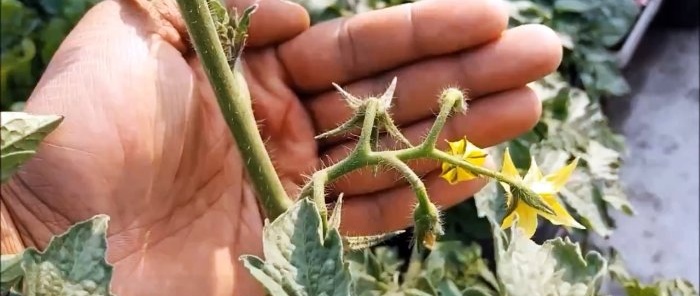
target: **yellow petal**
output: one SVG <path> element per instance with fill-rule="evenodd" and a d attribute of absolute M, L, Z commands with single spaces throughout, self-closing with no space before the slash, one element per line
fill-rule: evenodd
<path fill-rule="evenodd" d="M 577 157 L 576 159 L 566 166 L 554 173 L 546 176 L 545 179 L 552 184 L 552 186 L 557 193 L 562 187 L 563 187 L 570 177 L 575 170 L 577 166 L 579 158 Z"/>
<path fill-rule="evenodd" d="M 520 179 L 520 176 L 511 158 L 508 147 L 506 148 L 503 161 L 501 172 L 505 176 L 513 178 Z"/>
<path fill-rule="evenodd" d="M 530 238 L 533 236 L 537 228 L 538 222 L 537 211 L 530 207 L 525 204 L 520 204 L 516 209 L 516 210 L 503 220 L 501 227 L 503 229 L 507 228 L 512 227 L 513 221 L 516 214 L 518 218 L 518 228 L 521 228 L 526 236 Z"/>
<path fill-rule="evenodd" d="M 515 216 L 517 215 L 515 211 L 511 213 L 511 214 L 504 218 L 504 219 L 501 225 L 501 229 L 506 229 L 512 226 Z"/>
<path fill-rule="evenodd" d="M 523 204 L 523 206 L 519 206 L 516 210 L 518 213 L 519 219 L 518 223 L 518 227 L 522 229 L 526 237 L 531 238 L 534 234 L 537 228 L 538 222 L 537 211 L 529 206 Z"/>
<path fill-rule="evenodd" d="M 441 177 L 447 181 L 448 183 L 453 184 L 457 183 L 457 168 L 456 168 L 452 167 L 454 168 L 448 169 L 449 170 L 443 172 L 440 176 Z"/>
<path fill-rule="evenodd" d="M 476 165 L 481 166 L 485 163 L 488 153 L 485 151 L 479 148 L 471 143 L 468 143 L 467 146 L 464 157 L 464 160 Z"/>
<path fill-rule="evenodd" d="M 528 171 L 523 179 L 526 185 L 527 184 L 531 184 L 538 181 L 542 179 L 543 177 L 542 173 L 539 168 L 534 157 L 532 157 L 530 167 Z"/>
<path fill-rule="evenodd" d="M 462 156 L 465 151 L 466 147 L 466 138 L 465 140 L 464 138 L 460 140 L 455 142 L 448 142 L 449 145 L 451 150 L 451 154 L 454 155 L 458 155 Z"/>
<path fill-rule="evenodd" d="M 468 171 L 464 169 L 460 168 L 457 168 L 457 180 L 460 181 L 466 181 L 471 180 L 476 178 L 476 176 Z"/>
<path fill-rule="evenodd" d="M 442 162 L 441 167 L 443 173 L 449 170 L 449 169 L 454 167 L 455 166 L 447 162 Z"/>
<path fill-rule="evenodd" d="M 555 195 L 542 195 L 544 202 L 554 211 L 555 215 L 551 215 L 543 212 L 538 213 L 551 222 L 552 224 L 568 226 L 576 228 L 585 229 L 585 227 L 575 220 L 569 213 L 566 209 L 558 200 Z"/>

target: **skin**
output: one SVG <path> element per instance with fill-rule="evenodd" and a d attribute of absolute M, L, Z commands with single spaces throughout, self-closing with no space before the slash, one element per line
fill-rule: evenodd
<path fill-rule="evenodd" d="M 100 213 L 110 215 L 108 260 L 115 265 L 113 292 L 119 295 L 262 295 L 262 291 L 237 259 L 242 254 L 262 255 L 261 232 L 264 219 L 210 87 L 192 50 L 188 48 L 183 24 L 174 2 L 105 0 L 87 14 L 60 47 L 27 104 L 27 112 L 65 115 L 64 123 L 48 137 L 38 153 L 11 181 L 2 186 L 2 199 L 27 246 L 45 247 L 52 235 L 62 232 L 74 223 Z M 512 139 L 532 128 L 540 116 L 540 101 L 525 85 L 556 70 L 563 52 L 557 36 L 542 25 L 507 29 L 507 9 L 501 2 L 490 0 L 428 0 L 310 26 L 308 16 L 299 5 L 277 0 L 262 0 L 259 11 L 253 17 L 250 43 L 245 55 L 246 74 L 254 102 L 255 115 L 286 190 L 293 196 L 314 169 L 342 158 L 353 145 L 354 137 L 315 141 L 313 137 L 348 118 L 350 112 L 330 84 L 335 81 L 357 96 L 381 94 L 394 76 L 399 77 L 393 115 L 409 139 L 418 143 L 429 127 L 437 109 L 436 97 L 445 86 L 456 86 L 468 91 L 471 100 L 468 115 L 451 117 L 439 141 L 440 148 L 448 148 L 444 140 L 466 137 L 482 148 Z M 341 229 L 347 235 L 373 234 L 409 227 L 414 199 L 411 190 L 392 171 L 382 171 L 377 177 L 360 170 L 332 184 L 332 197 L 344 191 L 346 204 Z M 431 197 L 438 206 L 446 209 L 476 192 L 486 183 L 478 180 L 451 185 L 439 178 L 439 164 L 431 161 L 410 163 L 423 176 Z M 228 5 L 245 7 L 253 1 L 230 1 Z"/>

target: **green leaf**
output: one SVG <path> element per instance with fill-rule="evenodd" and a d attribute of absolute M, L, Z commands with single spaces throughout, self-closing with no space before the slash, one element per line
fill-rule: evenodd
<path fill-rule="evenodd" d="M 612 226 L 607 215 L 605 208 L 601 206 L 602 201 L 602 197 L 598 188 L 592 185 L 592 181 L 589 175 L 581 171 L 576 171 L 571 177 L 569 183 L 559 192 L 568 206 L 574 209 L 576 214 L 580 216 L 583 224 L 600 236 L 607 237 L 611 235 L 613 231 Z"/>
<path fill-rule="evenodd" d="M 348 295 L 350 287 L 350 277 L 346 266 L 343 261 L 342 239 L 337 229 L 331 228 L 326 234 L 322 233 L 321 217 L 313 202 L 307 199 L 302 199 L 274 221 L 266 224 L 263 230 L 263 251 L 266 262 L 254 256 L 241 256 L 242 260 L 251 273 L 273 296 L 282 295 L 298 296 L 307 295 Z"/>
<path fill-rule="evenodd" d="M 366 249 L 349 253 L 348 258 L 349 268 L 352 278 L 353 295 L 363 296 L 368 295 L 385 295 L 398 292 L 401 288 L 399 281 L 399 277 L 401 273 L 401 268 L 404 262 L 399 256 L 395 249 L 387 247 L 378 247 L 373 250 Z"/>
<path fill-rule="evenodd" d="M 506 205 L 505 204 L 505 195 L 501 187 L 495 182 L 490 182 L 478 192 L 473 197 L 476 203 L 477 211 L 479 216 L 487 219 L 492 224 L 500 224 L 504 217 Z"/>
<path fill-rule="evenodd" d="M 512 0 L 508 2 L 509 6 L 509 14 L 511 18 L 511 26 L 515 26 L 523 24 L 529 24 L 534 23 L 541 24 L 545 24 L 550 22 L 552 18 L 552 8 L 532 1 Z"/>
<path fill-rule="evenodd" d="M 36 78 L 32 76 L 32 62 L 36 56 L 36 45 L 30 38 L 24 38 L 17 44 L 3 52 L 0 62 L 1 65 L 0 70 L 0 100 L 5 104 L 19 98 L 12 97 L 15 91 L 14 87 L 22 89 L 29 88 L 35 83 Z"/>
<path fill-rule="evenodd" d="M 344 249 L 347 251 L 358 250 L 367 248 L 378 245 L 405 232 L 404 230 L 397 231 L 375 235 L 365 236 L 357 236 L 353 237 L 345 236 L 343 238 Z"/>
<path fill-rule="evenodd" d="M 422 276 L 429 282 L 431 286 L 436 287 L 440 291 L 453 291 L 474 290 L 473 293 L 485 293 L 488 295 L 495 294 L 494 289 L 498 289 L 498 283 L 495 276 L 491 272 L 482 257 L 481 248 L 476 244 L 466 245 L 459 241 L 448 241 L 446 242 L 438 242 L 423 264 L 424 268 Z"/>
<path fill-rule="evenodd" d="M 645 284 L 634 278 L 627 272 L 621 257 L 614 249 L 610 260 L 609 272 L 613 280 L 622 286 L 627 296 L 698 296 L 698 291 L 689 281 L 682 279 L 668 279 L 660 280 L 650 284 Z"/>
<path fill-rule="evenodd" d="M 54 18 L 47 22 L 46 24 L 38 33 L 43 43 L 40 54 L 42 62 L 48 64 L 65 37 L 74 25 L 70 23 L 65 19 L 61 18 Z"/>
<path fill-rule="evenodd" d="M 23 266 L 25 272 L 25 277 L 23 281 L 23 295 L 30 296 L 53 295 L 57 296 L 80 295 L 110 296 L 110 283 L 112 275 L 112 266 L 106 262 L 105 257 L 107 245 L 106 232 L 109 218 L 104 215 L 98 215 L 90 219 L 76 224 L 66 232 L 51 239 L 47 248 L 43 253 L 32 248 L 25 250 Z"/>
<path fill-rule="evenodd" d="M 556 238 L 545 242 L 552 246 L 552 255 L 557 261 L 560 268 L 564 270 L 563 277 L 564 280 L 571 283 L 576 282 L 588 283 L 592 284 L 604 275 L 607 267 L 607 262 L 600 253 L 594 252 L 587 253 L 585 257 L 582 257 L 582 252 L 579 244 L 571 242 L 569 238 Z M 591 289 L 590 293 L 594 293 Z"/>
<path fill-rule="evenodd" d="M 28 98 L 46 67 L 57 47 L 90 7 L 101 0 L 76 0 L 66 1 L 44 0 L 1 0 L 0 34 L 2 37 L 0 49 L 1 61 L 0 74 L 0 104 L 3 111 L 7 110 L 16 102 L 23 102 Z"/>
<path fill-rule="evenodd" d="M 15 0 L 2 0 L 0 3 L 2 9 L 0 9 L 1 14 L 0 21 L 0 33 L 2 37 L 0 41 L 0 48 L 4 56 L 7 49 L 11 48 L 18 44 L 30 34 L 41 23 L 35 10 L 25 6 L 22 2 Z"/>
<path fill-rule="evenodd" d="M 22 252 L 17 254 L 2 254 L 0 261 L 0 292 L 8 292 L 12 289 L 16 289 L 18 285 L 21 281 L 24 275 L 24 269 L 22 268 L 23 254 Z"/>
<path fill-rule="evenodd" d="M 583 13 L 591 10 L 596 8 L 597 6 L 595 1 L 585 0 L 556 0 L 554 6 L 555 9 L 561 12 L 570 12 Z"/>
<path fill-rule="evenodd" d="M 0 120 L 0 156 L 2 160 L 1 175 L 2 182 L 8 180 L 12 174 L 16 172 L 20 166 L 34 155 L 43 139 L 59 125 L 63 118 L 62 116 L 52 115 L 33 115 L 21 112 L 2 112 L 2 117 Z"/>
<path fill-rule="evenodd" d="M 505 293 L 512 295 L 594 295 L 601 277 L 605 274 L 607 262 L 598 252 L 590 252 L 584 257 L 581 253 L 579 245 L 560 238 L 549 240 L 542 245 L 538 245 L 523 235 L 521 230 L 517 226 L 516 220 L 511 231 L 511 236 L 509 240 L 505 233 L 496 226 L 494 227 L 497 265 L 497 274 Z"/>

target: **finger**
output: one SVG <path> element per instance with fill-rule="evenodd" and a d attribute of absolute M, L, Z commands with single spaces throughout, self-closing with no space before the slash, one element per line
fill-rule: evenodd
<path fill-rule="evenodd" d="M 291 75 L 292 80 L 299 89 L 305 91 L 318 91 L 330 88 L 332 82 L 340 84 L 424 58 L 455 52 L 478 45 L 497 38 L 507 25 L 508 13 L 502 1 L 486 0 L 427 0 L 365 13 L 348 18 L 337 19 L 317 25 L 279 47 L 279 56 Z"/>
<path fill-rule="evenodd" d="M 227 4 L 241 12 L 246 8 L 256 3 L 260 4 L 257 11 L 252 15 L 250 29 L 250 36 L 247 44 L 251 47 L 258 47 L 281 43 L 294 37 L 309 28 L 310 24 L 309 15 L 303 7 L 296 3 L 284 0 L 227 0 Z"/>
<path fill-rule="evenodd" d="M 397 69 L 374 79 L 365 79 L 344 87 L 347 91 L 358 96 L 383 93 L 392 77 L 398 77 L 394 103 L 391 110 L 394 120 L 400 125 L 431 116 L 438 110 L 437 95 L 447 86 L 457 86 L 468 91 L 470 97 L 477 98 L 486 94 L 519 87 L 543 77 L 556 70 L 561 61 L 562 49 L 559 39 L 551 29 L 538 25 L 526 25 L 506 31 L 500 39 L 475 50 L 433 59 Z M 334 128 L 352 116 L 352 111 L 336 92 L 330 91 L 308 101 L 307 105 L 314 119 L 318 133 Z M 327 143 L 336 142 L 340 139 L 330 139 Z"/>
<path fill-rule="evenodd" d="M 354 236 L 379 234 L 403 229 L 412 224 L 412 214 L 416 204 L 414 191 L 408 186 L 403 186 L 382 192 L 365 195 L 346 197 L 342 212 L 341 234 Z M 487 179 L 476 179 L 451 185 L 439 176 L 439 171 L 433 171 L 423 179 L 431 200 L 439 209 L 444 210 L 464 200 L 473 195 L 486 185 Z M 493 162 L 489 159 L 486 166 L 494 168 Z"/>
<path fill-rule="evenodd" d="M 438 149 L 444 150 L 447 146 L 446 140 L 453 141 L 464 136 L 479 147 L 488 147 L 512 139 L 529 130 L 536 124 L 541 113 L 541 103 L 533 91 L 526 87 L 491 95 L 483 98 L 473 103 L 466 115 L 458 115 L 450 118 L 446 124 L 438 140 Z M 375 175 L 369 167 L 350 173 L 332 184 L 333 192 L 351 195 L 365 194 L 391 188 L 405 183 L 400 174 L 392 170 L 384 170 Z M 433 124 L 433 119 L 426 119 L 404 129 L 404 135 L 415 145 L 419 144 Z M 419 176 L 439 168 L 439 163 L 432 160 L 420 160 L 407 163 Z M 346 157 L 349 151 L 344 145 L 335 147 L 327 152 L 328 158 L 335 162 Z M 396 147 L 400 144 L 392 138 L 383 137 L 380 141 L 380 147 Z M 354 142 L 348 145 L 354 148 Z"/>

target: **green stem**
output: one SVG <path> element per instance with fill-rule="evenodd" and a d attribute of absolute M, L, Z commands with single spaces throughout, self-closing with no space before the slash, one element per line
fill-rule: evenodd
<path fill-rule="evenodd" d="M 313 175 L 312 179 L 313 187 L 313 199 L 315 203 L 321 217 L 323 233 L 326 233 L 328 230 L 328 213 L 325 202 L 325 186 L 327 178 L 327 173 L 324 171 L 319 171 Z"/>
<path fill-rule="evenodd" d="M 372 130 L 374 129 L 377 110 L 379 106 L 379 100 L 372 98 L 370 98 L 367 103 L 364 115 L 364 119 L 361 133 L 356 150 L 352 154 L 357 154 L 361 157 L 370 153 L 371 151 L 371 144 Z M 351 155 L 350 158 L 351 158 L 356 155 Z"/>
<path fill-rule="evenodd" d="M 441 109 L 432 126 L 422 146 L 426 151 L 431 151 L 435 149 L 438 137 L 443 128 L 452 109 L 455 102 L 454 101 L 450 103 L 445 103 L 441 105 Z"/>
<path fill-rule="evenodd" d="M 411 143 L 403 134 L 395 124 L 391 118 L 388 114 L 389 113 L 383 113 L 380 117 L 380 122 L 382 122 L 388 134 L 392 136 L 401 142 L 408 147 L 412 147 L 413 145 Z"/>
<path fill-rule="evenodd" d="M 523 187 L 524 185 L 519 182 L 508 177 L 498 172 L 490 170 L 486 168 L 476 165 L 455 157 L 447 153 L 437 149 L 435 149 L 427 156 L 438 160 L 452 164 L 468 170 L 473 173 L 478 174 L 476 175 L 486 176 L 511 185 L 518 187 Z"/>
<path fill-rule="evenodd" d="M 250 94 L 243 76 L 239 60 L 233 71 L 231 70 L 220 41 L 206 0 L 177 0 L 192 42 L 212 86 L 221 110 L 240 152 L 248 174 L 256 191 L 256 195 L 269 219 L 273 220 L 288 209 L 291 202 L 286 193 L 270 159 L 261 137 L 253 114 Z"/>
<path fill-rule="evenodd" d="M 405 163 L 395 157 L 389 157 L 385 158 L 382 158 L 382 161 L 390 165 L 404 176 L 411 186 L 417 198 L 420 207 L 428 207 L 430 203 L 426 187 L 417 174 Z"/>

